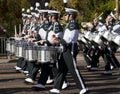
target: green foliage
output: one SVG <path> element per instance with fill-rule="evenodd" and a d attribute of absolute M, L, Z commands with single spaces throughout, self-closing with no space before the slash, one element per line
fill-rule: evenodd
<path fill-rule="evenodd" d="M 115 7 L 115 0 L 68 0 L 68 7 L 74 8 L 78 10 L 79 11 L 77 21 L 78 19 L 79 23 L 82 21 L 91 21 L 97 16 L 103 12 L 104 12 L 103 19 L 105 19 L 106 15 L 108 15 Z M 59 1 L 61 0 L 50 0 L 50 4 L 53 8 L 54 6 L 54 9 L 57 9 L 61 11 L 61 9 L 65 8 L 63 6 L 63 4 L 60 4 L 62 3 L 60 2 L 64 0 Z M 120 6 L 120 1 L 119 4 Z M 62 6 L 63 8 L 60 7 Z"/>
<path fill-rule="evenodd" d="M 79 23 L 80 23 L 84 21 L 92 21 L 92 20 L 103 12 L 104 14 L 102 15 L 103 19 L 104 20 L 107 14 L 108 15 L 115 7 L 115 1 L 117 0 L 68 0 L 67 8 L 68 7 L 70 7 L 79 10 L 77 19 Z M 14 25 L 17 25 L 17 30 L 18 28 L 18 24 L 22 23 L 21 14 L 21 9 L 23 8 L 28 9 L 26 8 L 30 8 L 31 4 L 30 6 L 30 0 L 0 0 L 0 26 L 1 26 L 5 27 L 11 36 L 14 34 Z M 64 7 L 63 0 L 50 0 L 50 4 L 49 5 L 50 9 L 55 9 L 61 12 L 61 17 L 64 13 Z M 61 21 L 63 24 L 64 26 L 65 22 L 63 21 Z M 119 7 L 120 5 L 120 0 L 119 2 Z"/>
<path fill-rule="evenodd" d="M 110 12 L 114 10 L 115 6 L 116 6 L 115 3 L 116 0 L 68 0 L 67 8 L 68 7 L 73 8 L 78 10 L 79 11 L 78 14 L 77 19 L 78 23 L 85 22 L 91 22 L 103 12 L 102 19 L 103 23 L 105 19 L 108 14 L 110 14 Z M 63 6 L 63 3 L 62 5 L 58 3 L 54 3 L 59 1 L 61 0 L 51 0 L 50 4 L 52 5 L 50 6 L 58 6 L 53 8 L 58 9 L 59 9 L 58 7 L 62 6 L 64 8 L 60 8 L 61 9 L 65 8 Z M 63 21 L 61 21 L 64 26 L 65 22 Z M 62 11 L 62 16 L 64 13 L 64 11 Z M 120 6 L 120 1 L 119 4 Z M 62 10 L 58 10 L 60 11 Z"/>
<path fill-rule="evenodd" d="M 61 15 L 63 15 L 64 11 L 64 5 L 62 0 L 50 0 L 50 4 L 49 5 L 50 9 L 54 9 L 61 12 Z"/>
<path fill-rule="evenodd" d="M 2 26 L 7 29 L 7 31 L 11 37 L 12 36 L 14 35 L 14 25 L 17 25 L 17 30 L 18 28 L 18 24 L 21 24 L 22 23 L 21 14 L 21 7 L 24 6 L 25 6 L 25 7 L 30 5 L 31 4 L 27 1 L 29 0 L 0 0 L 0 26 Z"/>
<path fill-rule="evenodd" d="M 26 8 L 30 8 L 31 5 L 29 1 L 31 0 L 20 0 L 21 2 L 21 10 L 23 8 L 28 9 Z"/>

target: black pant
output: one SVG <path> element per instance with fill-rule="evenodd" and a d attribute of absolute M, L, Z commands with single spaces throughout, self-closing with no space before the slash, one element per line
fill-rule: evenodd
<path fill-rule="evenodd" d="M 87 64 L 87 65 L 91 65 L 92 61 L 92 59 L 90 55 L 90 54 L 87 53 L 91 51 L 91 48 L 85 47 L 84 48 L 83 55 L 85 60 Z"/>
<path fill-rule="evenodd" d="M 51 67 L 49 63 L 45 63 L 41 65 L 41 72 L 38 82 L 40 84 L 45 85 L 49 75 L 50 75 L 50 77 L 52 80 L 54 76 L 53 75 L 52 67 Z"/>
<path fill-rule="evenodd" d="M 93 50 L 92 45 L 91 47 L 87 48 L 89 47 L 85 47 L 85 49 L 83 53 L 83 55 L 87 64 L 87 65 L 91 65 L 91 67 L 98 67 L 99 59 L 99 58 L 101 54 L 100 49 L 99 51 L 98 47 L 95 47 Z"/>
<path fill-rule="evenodd" d="M 21 68 L 22 66 L 22 61 L 25 59 L 22 57 L 21 56 L 18 60 L 16 65 Z"/>
<path fill-rule="evenodd" d="M 92 58 L 91 56 L 92 60 L 91 67 L 98 67 L 99 59 L 101 55 L 101 50 L 97 47 L 96 46 L 93 50 L 92 54 Z"/>
<path fill-rule="evenodd" d="M 63 51 L 63 55 L 62 53 L 59 63 L 58 61 L 58 73 L 55 79 L 54 85 L 54 89 L 55 88 L 60 90 L 62 87 L 63 82 L 65 79 L 66 75 L 68 71 L 69 70 L 77 85 L 79 89 L 84 88 L 86 87 L 82 77 L 76 65 L 76 61 L 72 55 L 70 50 L 68 48 L 64 53 Z"/>
<path fill-rule="evenodd" d="M 28 67 L 27 65 L 28 69 L 27 67 L 29 73 L 28 78 L 30 78 L 34 80 L 35 80 L 39 69 L 41 68 L 41 64 L 36 64 L 37 61 L 31 61 L 33 62 L 28 62 Z"/>

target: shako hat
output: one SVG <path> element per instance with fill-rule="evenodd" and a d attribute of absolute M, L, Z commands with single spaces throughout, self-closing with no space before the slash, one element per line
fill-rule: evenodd
<path fill-rule="evenodd" d="M 65 15 L 73 14 L 77 14 L 78 11 L 74 9 L 70 8 L 65 8 Z"/>

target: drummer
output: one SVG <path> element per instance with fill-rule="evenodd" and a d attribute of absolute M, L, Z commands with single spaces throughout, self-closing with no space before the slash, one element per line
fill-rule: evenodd
<path fill-rule="evenodd" d="M 101 37 L 104 44 L 104 46 L 102 46 L 101 51 L 101 55 L 105 63 L 105 73 L 104 71 L 103 75 L 112 75 L 111 66 L 112 64 L 113 66 L 113 61 L 111 60 L 109 46 L 109 41 L 107 40 L 103 40 L 103 37 Z M 103 27 L 98 30 L 100 32 L 108 32 L 112 30 L 113 26 L 115 23 L 114 24 L 115 20 L 111 15 L 107 15 L 106 20 L 105 18 L 105 22 L 103 26 Z"/>
<path fill-rule="evenodd" d="M 21 33 L 21 35 L 20 33 L 18 37 L 22 38 L 22 39 L 26 40 L 27 43 L 39 40 L 40 38 L 39 34 L 38 34 L 35 32 L 34 32 L 38 25 L 37 24 L 38 19 L 39 15 L 37 11 L 32 12 L 34 11 L 31 12 L 30 9 L 27 9 L 27 14 L 24 13 L 23 18 L 23 29 Z M 18 60 L 16 69 L 19 70 L 21 71 L 19 72 L 22 72 L 28 75 L 29 71 L 31 68 L 32 67 L 30 62 L 29 62 L 22 57 L 20 58 L 18 59 L 20 60 Z"/>
<path fill-rule="evenodd" d="M 27 13 L 23 15 L 24 21 L 23 19 L 24 22 L 22 32 L 19 34 L 17 36 L 20 40 L 24 38 L 25 38 L 25 39 L 29 37 L 28 35 L 28 31 L 30 27 L 30 20 L 32 16 L 33 15 L 28 14 L 31 12 L 29 11 L 31 10 L 27 9 Z M 23 57 L 19 58 L 15 67 L 16 70 L 21 72 L 21 71 L 25 70 L 25 65 L 26 63 Z M 16 35 L 14 36 L 16 37 Z"/>
<path fill-rule="evenodd" d="M 90 40 L 90 43 L 86 45 L 85 43 L 84 48 L 83 55 L 85 59 L 85 60 L 88 65 L 87 64 L 87 69 L 90 71 L 94 71 L 98 70 L 98 66 L 100 54 L 100 49 L 99 51 L 98 47 L 96 47 Z M 93 21 L 93 28 L 91 29 L 91 33 L 96 34 L 100 33 L 98 31 L 99 27 L 100 29 L 103 25 L 104 24 L 100 22 L 99 18 L 95 18 Z"/>
<path fill-rule="evenodd" d="M 59 43 L 61 43 L 63 47 L 63 51 L 61 56 L 60 58 L 60 62 L 58 62 L 58 74 L 55 79 L 54 84 L 54 88 L 49 91 L 49 94 L 60 94 L 60 90 L 62 89 L 62 85 L 64 81 L 66 75 L 68 71 L 69 70 L 77 85 L 79 89 L 81 89 L 80 93 L 78 94 L 84 94 L 89 90 L 86 87 L 82 77 L 77 67 L 76 66 L 76 55 L 78 54 L 78 50 L 77 43 L 76 43 L 78 38 L 79 32 L 79 26 L 75 19 L 76 19 L 77 15 L 77 10 L 72 9 L 68 8 L 65 9 L 66 13 L 65 17 L 66 19 L 64 20 L 68 21 L 68 23 L 66 27 L 65 26 L 65 30 L 64 33 L 63 38 L 60 39 L 56 37 L 53 37 L 54 44 L 55 43 L 61 44 Z"/>
<path fill-rule="evenodd" d="M 51 17 L 52 24 L 50 26 L 48 30 L 48 32 L 46 38 L 46 39 L 40 41 L 41 44 L 47 44 L 49 46 L 59 46 L 57 44 L 53 43 L 52 38 L 53 37 L 61 38 L 62 36 L 62 30 L 63 32 L 62 27 L 59 22 L 59 12 L 54 10 L 55 11 L 49 10 L 49 17 Z M 51 62 L 51 65 L 49 61 L 48 63 L 46 63 L 42 64 L 41 69 L 41 74 L 38 80 L 38 84 L 33 87 L 36 91 L 37 90 L 45 89 L 45 86 L 48 78 L 51 73 L 52 69 L 52 68 L 56 67 L 56 62 L 52 64 Z"/>
<path fill-rule="evenodd" d="M 49 21 L 48 20 L 48 14 L 47 10 L 39 10 L 39 14 L 40 14 L 38 21 L 39 19 L 38 24 L 40 25 L 36 28 L 34 32 L 37 32 L 40 37 L 40 41 L 41 40 L 46 38 L 47 31 L 50 25 Z M 30 63 L 31 65 L 29 68 L 29 74 L 25 80 L 26 83 L 30 83 L 33 84 L 36 78 L 36 76 L 38 72 L 39 68 L 40 69 L 41 66 L 42 65 L 36 62 L 32 63 Z M 44 44 L 40 44 L 39 41 L 35 42 L 39 45 L 43 45 Z"/>
<path fill-rule="evenodd" d="M 28 43 L 29 45 L 29 42 L 32 42 L 40 39 L 40 36 L 37 34 L 33 32 L 37 25 L 36 15 L 35 14 L 34 16 L 35 12 L 34 13 L 32 12 L 30 13 L 29 13 L 28 17 L 29 17 L 27 25 L 28 27 L 26 34 L 24 37 L 24 38 Z M 30 63 L 26 60 L 25 59 L 22 63 L 22 72 L 26 74 L 28 74 L 29 68 L 30 67 L 32 66 L 30 64 L 32 63 Z"/>
<path fill-rule="evenodd" d="M 119 49 L 119 44 L 118 46 L 119 42 L 117 45 L 114 41 L 113 43 L 113 40 L 109 43 L 110 45 L 111 51 L 110 49 L 111 55 L 110 53 L 111 58 L 109 60 L 113 61 L 112 62 L 112 64 L 113 68 L 117 68 L 120 69 L 120 64 L 118 60 L 115 56 L 115 52 L 116 54 L 118 47 Z M 120 35 L 120 13 L 118 16 L 118 19 L 114 25 L 111 32 L 113 35 L 114 37 L 115 35 L 115 37 Z M 113 47 L 113 45 L 114 45 L 114 46 Z"/>

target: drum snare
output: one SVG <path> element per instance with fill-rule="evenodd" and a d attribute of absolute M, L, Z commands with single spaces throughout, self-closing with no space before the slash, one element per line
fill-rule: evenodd
<path fill-rule="evenodd" d="M 57 48 L 50 46 L 51 47 L 45 46 L 39 46 L 38 49 L 38 57 L 37 61 L 41 63 L 48 63 L 48 62 L 52 63 L 56 62 L 57 58 Z"/>
<path fill-rule="evenodd" d="M 36 46 L 33 44 L 28 44 L 25 48 L 25 59 L 29 61 L 36 61 L 37 59 L 37 46 Z"/>
<path fill-rule="evenodd" d="M 16 46 L 15 51 L 15 55 L 18 57 L 24 57 L 25 52 L 24 49 L 24 41 L 22 40 L 18 41 L 17 39 L 15 44 Z"/>
<path fill-rule="evenodd" d="M 120 36 L 118 35 L 115 37 L 114 38 L 112 41 L 119 46 L 120 46 Z"/>
<path fill-rule="evenodd" d="M 97 34 L 99 35 L 96 35 L 93 41 L 99 45 L 103 45 L 101 44 L 103 43 L 101 39 L 101 35 Z"/>
<path fill-rule="evenodd" d="M 6 40 L 6 51 L 9 53 L 7 54 L 14 55 L 15 53 L 15 40 L 10 38 Z"/>

